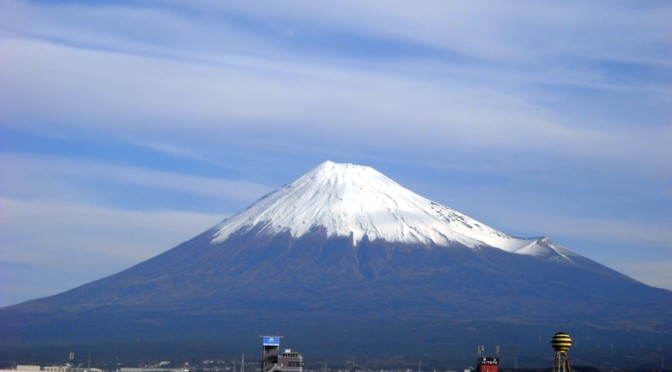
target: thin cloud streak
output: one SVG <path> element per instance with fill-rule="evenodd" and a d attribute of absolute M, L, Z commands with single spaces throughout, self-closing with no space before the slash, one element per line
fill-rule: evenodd
<path fill-rule="evenodd" d="M 514 212 L 509 216 L 518 223 L 522 223 L 528 229 L 536 231 L 553 231 L 554 233 L 573 240 L 580 240 L 589 243 L 601 243 L 611 240 L 617 240 L 622 245 L 655 247 L 668 255 L 672 256 L 672 248 L 668 245 L 672 239 L 672 232 L 668 226 L 655 226 L 645 221 L 631 222 L 633 221 L 612 220 L 592 218 L 558 217 L 549 214 L 541 215 L 536 214 L 524 216 Z"/>
<path fill-rule="evenodd" d="M 0 307 L 37 297 L 51 295 L 84 283 L 110 275 L 156 255 L 188 239 L 221 221 L 226 216 L 202 213 L 171 211 L 144 211 L 118 210 L 89 205 L 38 201 L 40 202 L 0 198 L 0 209 L 3 217 L 0 226 L 0 243 L 3 248 L 0 255 L 3 276 L 11 274 L 11 281 L 3 281 L 0 285 Z M 15 293 L 14 285 L 28 285 L 21 292 Z M 36 283 L 33 277 L 35 269 L 39 271 L 41 280 Z M 26 283 L 34 283 L 33 287 Z"/>
<path fill-rule="evenodd" d="M 100 192 L 86 188 L 85 184 L 97 183 L 107 185 L 121 184 L 136 187 L 146 187 L 158 190 L 162 189 L 209 198 L 215 200 L 219 199 L 237 204 L 251 202 L 271 191 L 271 187 L 244 181 L 217 179 L 151 170 L 135 167 L 115 165 L 80 159 L 66 157 L 23 155 L 0 155 L 0 162 L 5 176 L 0 184 L 3 195 L 24 199 L 52 201 L 87 201 L 96 203 L 105 203 L 104 190 Z"/>
<path fill-rule="evenodd" d="M 565 124 L 565 119 L 527 100 L 524 95 L 514 96 L 507 92 L 459 83 L 449 86 L 383 72 L 375 74 L 334 66 L 338 78 L 271 74 L 263 77 L 237 69 L 210 66 L 68 48 L 50 44 L 11 40 L 5 43 L 8 52 L 21 49 L 27 55 L 26 59 L 9 67 L 5 97 L 4 111 L 9 120 L 40 122 L 57 118 L 66 127 L 90 128 L 94 125 L 111 134 L 130 136 L 163 132 L 176 136 L 190 133 L 197 129 L 201 133 L 265 131 L 269 133 L 279 133 L 289 130 L 301 133 L 298 141 L 320 141 L 326 131 L 357 144 L 357 139 L 372 137 L 383 131 L 389 133 L 388 148 L 424 141 L 471 147 L 530 150 L 551 153 L 559 151 L 569 156 L 611 158 L 624 162 L 633 159 L 632 154 L 647 154 L 635 160 L 644 164 L 653 159 L 656 164 L 672 160 L 665 146 L 649 146 L 650 141 L 661 141 L 660 128 L 639 128 L 635 130 L 606 132 Z M 84 83 L 73 87 L 71 81 L 83 73 L 72 66 L 90 66 Z M 130 73 L 123 66 L 137 65 Z M 132 123 L 144 122 L 141 128 Z M 307 65 L 305 71 L 316 71 Z M 113 76 L 108 71 L 120 71 Z M 647 144 L 640 149 L 636 144 Z"/>
<path fill-rule="evenodd" d="M 615 269 L 621 272 L 627 273 L 631 276 L 646 284 L 660 288 L 664 288 L 672 290 L 672 287 L 670 287 L 669 278 L 670 267 L 672 267 L 672 260 L 666 260 L 664 261 L 646 261 L 634 263 L 622 263 L 612 266 Z"/>
<path fill-rule="evenodd" d="M 213 214 L 173 211 L 147 211 L 117 210 L 89 205 L 80 205 L 69 203 L 26 201 L 2 198 L 0 204 L 4 212 L 13 217 L 3 220 L 3 230 L 13 232 L 3 238 L 5 248 L 2 252 L 2 260 L 54 268 L 61 267 L 81 254 L 85 261 L 80 263 L 84 266 L 91 265 L 99 265 L 108 260 L 115 260 L 127 266 L 158 254 L 219 223 L 226 216 Z M 62 239 L 52 240 L 59 235 Z M 21 236 L 18 240 L 11 237 Z"/>
<path fill-rule="evenodd" d="M 276 2 L 226 4 L 225 8 L 221 3 L 206 0 L 197 3 L 202 7 L 230 12 L 233 7 L 241 14 L 269 23 L 288 26 L 293 24 L 295 29 L 320 27 L 332 30 L 348 30 L 351 34 L 366 35 L 373 39 L 404 40 L 445 50 L 454 51 L 477 58 L 511 64 L 561 61 L 570 56 L 579 55 L 588 60 L 622 60 L 633 61 L 633 56 L 639 61 L 653 52 L 664 52 L 672 37 L 658 30 L 667 29 L 672 9 L 661 4 L 614 4 L 610 8 L 600 4 L 575 1 L 543 3 L 531 2 L 519 2 L 513 5 L 492 1 L 477 7 L 467 1 L 456 2 L 422 1 L 410 6 L 403 2 L 376 1 L 364 3 L 352 1 L 335 4 L 316 4 L 309 1 L 297 2 L 292 8 Z M 648 63 L 670 63 L 666 58 L 649 58 Z M 636 42 L 634 35 L 646 38 L 652 43 L 644 44 Z M 162 1 L 173 5 L 174 1 Z"/>

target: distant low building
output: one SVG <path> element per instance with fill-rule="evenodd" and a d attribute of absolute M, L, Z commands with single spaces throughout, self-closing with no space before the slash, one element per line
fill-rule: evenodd
<path fill-rule="evenodd" d="M 279 353 L 280 343 L 280 336 L 263 336 L 262 355 L 262 372 L 303 372 L 303 357 L 299 352 L 294 352 L 290 349 L 286 349 L 283 353 Z"/>
<path fill-rule="evenodd" d="M 278 357 L 278 363 L 282 372 L 303 372 L 303 358 L 301 354 L 297 352 L 292 352 L 291 349 L 287 349 Z"/>

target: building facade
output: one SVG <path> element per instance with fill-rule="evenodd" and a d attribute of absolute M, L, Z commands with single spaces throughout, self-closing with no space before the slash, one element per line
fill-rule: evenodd
<path fill-rule="evenodd" d="M 288 349 L 281 353 L 279 352 L 280 348 L 280 342 L 281 336 L 263 336 L 262 353 L 262 372 L 303 372 L 303 358 L 301 354 Z"/>

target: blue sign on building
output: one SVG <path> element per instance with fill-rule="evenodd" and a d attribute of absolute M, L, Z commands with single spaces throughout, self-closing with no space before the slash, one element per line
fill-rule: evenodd
<path fill-rule="evenodd" d="M 279 346 L 280 341 L 280 337 L 276 336 L 264 336 L 263 339 L 263 345 L 266 346 Z"/>

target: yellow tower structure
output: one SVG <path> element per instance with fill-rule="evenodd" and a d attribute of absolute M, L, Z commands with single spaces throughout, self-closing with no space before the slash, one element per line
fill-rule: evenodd
<path fill-rule="evenodd" d="M 553 372 L 571 372 L 571 368 L 568 357 L 567 352 L 570 348 L 572 344 L 569 334 L 562 332 L 558 332 L 552 337 L 551 344 L 554 349 L 556 353 L 553 368 Z"/>

